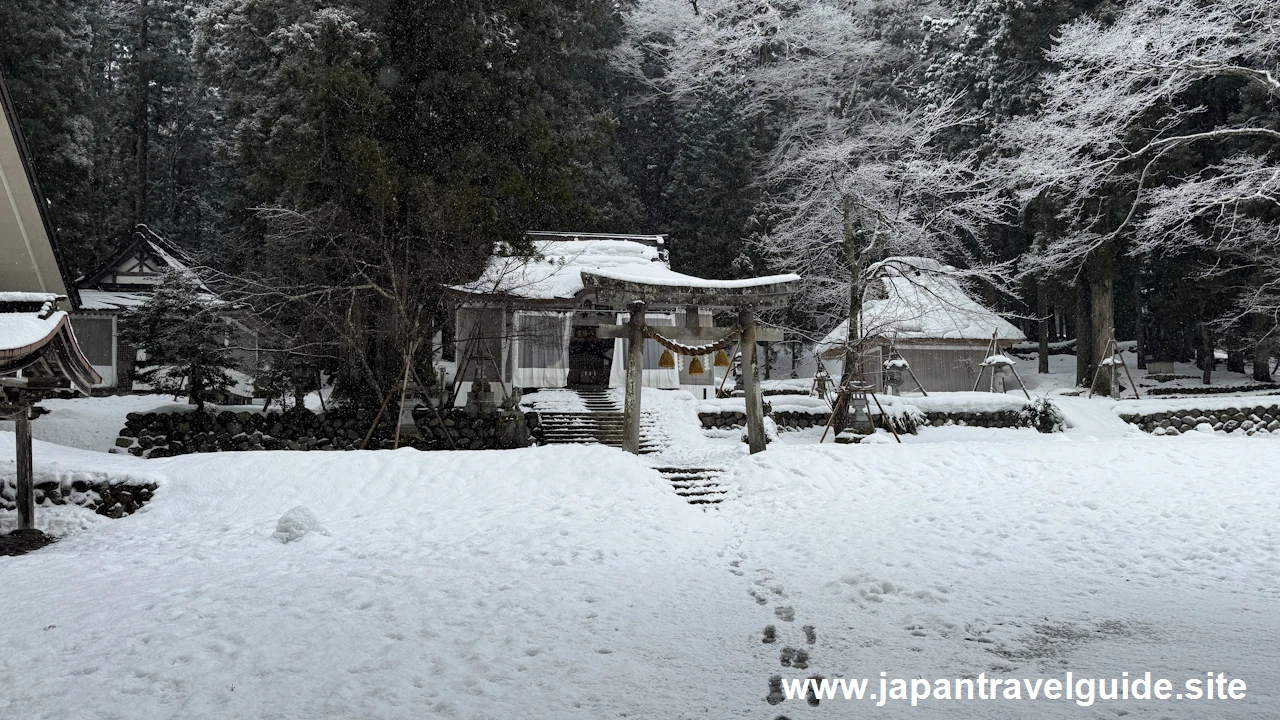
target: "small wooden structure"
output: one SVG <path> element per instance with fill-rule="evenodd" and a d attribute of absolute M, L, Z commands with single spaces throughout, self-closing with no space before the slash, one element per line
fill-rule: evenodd
<path fill-rule="evenodd" d="M 997 371 L 1007 368 L 1018 382 L 1028 401 L 1032 399 L 1016 369 L 1014 360 L 1000 352 L 998 334 L 994 332 L 987 349 L 987 356 L 981 364 L 978 376 L 975 381 L 973 390 L 977 391 L 982 379 L 983 375 L 989 371 L 989 392 L 997 392 L 995 384 Z M 1008 388 L 1001 387 L 999 392 L 1004 392 Z"/>
<path fill-rule="evenodd" d="M 57 303 L 67 298 L 51 294 L 14 292 L 0 292 L 0 418 L 14 420 L 16 435 L 18 530 L 34 529 L 34 501 L 31 414 L 32 405 L 45 396 L 65 390 L 74 390 L 87 395 L 94 384 L 101 380 L 78 346 L 66 312 L 57 308 Z"/>
<path fill-rule="evenodd" d="M 645 387 L 685 390 L 704 400 L 715 396 L 717 378 L 713 370 L 733 343 L 716 343 L 735 327 L 713 328 L 713 310 L 738 310 L 741 306 L 774 307 L 791 292 L 789 287 L 780 295 L 768 287 L 776 281 L 792 283 L 794 275 L 741 281 L 708 280 L 673 271 L 668 264 L 665 236 L 546 232 L 527 232 L 530 249 L 499 246 L 479 279 L 450 289 L 447 298 L 454 314 L 452 346 L 457 350 L 454 405 L 462 405 L 478 396 L 494 400 L 514 392 L 553 388 L 595 389 L 628 387 L 632 336 L 623 326 L 630 323 L 633 299 L 643 303 L 640 380 Z M 623 297 L 613 292 L 623 285 L 588 285 L 588 276 L 632 279 Z M 758 327 L 756 342 L 781 342 L 781 331 Z M 702 355 L 688 352 L 695 345 Z"/>
<path fill-rule="evenodd" d="M 688 356 L 713 356 L 735 342 L 741 346 L 749 448 L 753 454 L 766 448 L 757 342 L 780 338 L 780 333 L 757 327 L 757 311 L 785 308 L 800 278 L 794 275 L 771 276 L 738 281 L 706 281 L 686 276 L 683 281 L 672 282 L 670 278 L 635 275 L 624 272 L 598 270 L 581 272 L 584 286 L 597 304 L 628 309 L 628 319 L 625 325 L 602 326 L 597 329 L 601 337 L 625 337 L 628 341 L 624 413 L 624 450 L 639 453 L 642 375 L 641 368 L 643 340 L 653 339 L 669 351 Z M 682 307 L 688 324 L 681 330 L 660 329 L 645 324 L 646 310 L 668 310 Z M 698 322 L 704 310 L 737 310 L 737 327 L 703 327 Z"/>
<path fill-rule="evenodd" d="M 931 392 L 970 391 L 986 357 L 993 328 L 1001 348 L 1026 339 L 1023 332 L 969 295 L 959 270 L 930 259 L 915 257 L 891 257 L 868 268 L 865 294 L 853 341 L 862 350 L 865 379 L 885 391 L 885 364 L 896 354 L 906 361 L 917 384 Z M 848 321 L 838 324 L 814 349 L 827 364 L 833 377 L 840 377 L 846 347 L 849 342 Z"/>
<path fill-rule="evenodd" d="M 1104 351 L 1101 355 L 1102 359 L 1099 363 L 1090 386 L 1089 398 L 1093 396 L 1098 376 L 1102 371 L 1104 367 L 1108 368 L 1109 391 L 1112 398 L 1119 398 L 1119 378 L 1114 366 L 1119 365 L 1123 368 L 1133 390 L 1135 399 L 1141 399 L 1140 393 L 1121 351 L 1115 338 L 1114 328 L 1110 328 L 1110 338 Z"/>

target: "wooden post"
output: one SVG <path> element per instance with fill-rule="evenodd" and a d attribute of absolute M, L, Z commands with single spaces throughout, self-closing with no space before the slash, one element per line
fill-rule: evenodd
<path fill-rule="evenodd" d="M 890 430 L 898 444 L 902 443 L 901 439 L 896 431 L 893 420 L 888 415 L 881 404 L 879 403 L 878 398 L 873 391 L 869 391 L 869 393 L 876 404 L 886 426 Z"/>
<path fill-rule="evenodd" d="M 29 405 L 21 405 L 15 417 L 16 459 L 17 481 L 16 501 L 18 514 L 18 530 L 31 530 L 35 528 L 34 519 L 35 507 L 33 469 L 32 442 Z"/>
<path fill-rule="evenodd" d="M 401 388 L 399 410 L 397 414 L 397 420 L 394 438 L 393 449 L 398 449 L 403 419 L 403 413 L 407 390 L 407 384 L 412 366 L 412 362 L 419 342 L 416 338 L 410 345 L 406 359 Z"/>
<path fill-rule="evenodd" d="M 928 392 L 923 386 L 914 374 L 914 373 L 909 364 L 908 363 L 907 371 L 911 378 L 916 384 L 918 388 L 921 392 L 924 397 L 928 397 Z"/>
<path fill-rule="evenodd" d="M 763 421 L 763 414 L 756 343 L 756 325 L 754 309 L 750 307 L 744 307 L 740 312 L 740 325 L 744 329 L 741 341 L 743 356 L 743 371 L 745 383 L 745 406 L 749 449 L 752 454 L 764 451 L 766 447 L 766 439 Z"/>
<path fill-rule="evenodd" d="M 622 449 L 633 454 L 640 454 L 640 427 L 643 353 L 645 314 L 645 303 L 638 301 L 630 304 L 628 352 L 626 367 L 626 391 L 624 405 L 624 433 Z"/>
<path fill-rule="evenodd" d="M 1122 352 L 1118 346 L 1113 328 L 1110 329 L 1111 338 L 1110 342 L 1113 353 L 1111 357 L 1112 363 L 1109 369 L 1109 394 L 1114 399 L 1118 399 L 1118 385 L 1119 383 L 1115 360 L 1118 358 L 1122 361 Z"/>
<path fill-rule="evenodd" d="M 1009 365 L 1009 369 L 1010 368 L 1015 378 L 1018 382 L 1026 397 L 1029 401 L 1032 399 L 1024 383 L 1021 379 L 1013 365 Z"/>

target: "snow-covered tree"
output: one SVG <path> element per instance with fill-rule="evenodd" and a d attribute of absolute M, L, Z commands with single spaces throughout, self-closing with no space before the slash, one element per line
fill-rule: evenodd
<path fill-rule="evenodd" d="M 1044 79 L 1041 111 L 1034 117 L 1013 120 L 1003 137 L 1021 152 L 1009 165 L 1010 175 L 1022 182 L 1027 198 L 1050 194 L 1061 202 L 1072 229 L 1029 258 L 1025 271 L 1081 273 L 1088 277 L 1092 292 L 1094 346 L 1101 349 L 1113 327 L 1115 256 L 1127 248 L 1132 254 L 1171 256 L 1194 248 L 1211 249 L 1218 258 L 1214 270 L 1263 263 L 1275 254 L 1276 154 L 1280 147 L 1276 105 L 1280 100 L 1280 82 L 1275 73 L 1280 32 L 1280 6 L 1265 0 L 1209 4 L 1192 0 L 1142 0 L 1130 4 L 1109 23 L 1086 16 L 1064 27 L 1049 58 L 1061 68 Z M 1247 295 L 1243 313 L 1267 309 L 1266 291 Z"/>
<path fill-rule="evenodd" d="M 210 393 L 222 392 L 235 383 L 228 371 L 237 368 L 228 341 L 230 327 L 223 313 L 224 305 L 211 295 L 201 283 L 187 271 L 168 271 L 145 303 L 124 313 L 121 339 L 145 352 L 147 365 L 136 373 L 136 379 L 150 385 L 158 392 L 186 397 L 201 410 Z"/>
<path fill-rule="evenodd" d="M 645 56 L 663 56 L 669 68 L 654 84 L 656 90 L 690 105 L 707 96 L 731 98 L 741 117 L 776 124 L 776 136 L 756 183 L 767 191 L 772 228 L 751 240 L 755 251 L 774 269 L 798 272 L 804 277 L 804 306 L 814 308 L 822 325 L 859 315 L 868 265 L 893 255 L 917 255 L 968 266 L 970 276 L 1002 283 L 1001 268 L 986 264 L 982 244 L 985 226 L 998 221 L 1006 207 L 990 178 L 979 171 L 971 156 L 946 154 L 937 142 L 944 132 L 968 122 L 948 101 L 920 110 L 893 80 L 913 58 L 904 47 L 886 42 L 884 26 L 896 16 L 863 10 L 843 0 L 699 2 L 696 7 L 672 0 L 651 0 L 634 10 L 631 28 L 638 43 L 618 58 L 638 74 Z M 855 354 L 863 338 L 849 338 L 848 353 Z M 856 363 L 846 362 L 846 375 Z"/>

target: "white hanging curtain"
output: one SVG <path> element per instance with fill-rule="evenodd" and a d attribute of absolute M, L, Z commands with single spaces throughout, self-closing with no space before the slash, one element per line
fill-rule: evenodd
<path fill-rule="evenodd" d="M 642 370 L 642 386 L 664 389 L 680 389 L 679 369 L 686 360 L 683 356 L 673 353 L 675 360 L 675 368 L 659 368 L 660 359 L 664 349 L 656 341 L 646 338 L 644 342 Z M 610 377 L 610 387 L 620 388 L 625 386 L 626 371 L 625 364 L 628 351 L 629 341 L 624 339 L 616 339 Z M 646 313 L 646 324 L 654 326 L 675 326 L 676 322 L 674 314 Z M 618 324 L 626 324 L 629 320 L 629 313 L 618 314 Z"/>
<path fill-rule="evenodd" d="M 514 329 L 515 367 L 513 385 L 522 388 L 557 388 L 566 386 L 569 372 L 568 349 L 572 331 L 571 314 L 555 312 L 517 312 L 514 317 Z"/>

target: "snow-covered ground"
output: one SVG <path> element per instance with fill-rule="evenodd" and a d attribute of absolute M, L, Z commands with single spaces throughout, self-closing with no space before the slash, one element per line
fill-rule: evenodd
<path fill-rule="evenodd" d="M 162 488 L 140 513 L 120 520 L 76 519 L 79 509 L 39 510 L 60 519 L 66 538 L 29 556 L 0 559 L 0 718 L 262 717 L 267 718 L 792 718 L 842 717 L 1075 718 L 1267 718 L 1280 714 L 1280 488 L 1266 470 L 1280 462 L 1280 445 L 1271 438 L 1199 434 L 1157 439 L 1119 421 L 1114 400 L 1054 397 L 1074 426 L 1063 434 L 966 427 L 929 428 L 899 444 L 816 446 L 818 430 L 787 433 L 765 453 L 749 457 L 738 439 L 702 433 L 690 394 L 646 390 L 645 402 L 669 442 L 664 453 L 636 458 L 602 446 L 472 452 L 226 453 L 143 460 L 36 442 L 37 467 L 159 477 Z M 1248 681 L 1245 701 L 1101 701 L 1089 708 L 1061 701 L 894 702 L 765 703 L 770 676 L 867 677 L 925 678 L 1155 675 L 1181 681 L 1213 670 Z M 723 504 L 705 511 L 677 499 L 654 468 L 672 464 L 722 467 L 733 492 Z M 285 544 L 271 537 L 282 514 L 299 505 L 311 509 L 329 532 Z M 784 647 L 807 651 L 810 667 L 799 671 L 779 665 Z M 0 432 L 0 474 L 12 472 L 13 435 Z M 777 628 L 778 643 L 761 642 L 767 625 Z"/>
<path fill-rule="evenodd" d="M 150 412 L 180 403 L 171 396 L 147 394 L 77 398 L 68 400 L 52 399 L 42 400 L 39 404 L 50 412 L 32 423 L 32 435 L 37 439 L 71 447 L 106 452 L 112 447 L 130 412 Z M 2 421 L 0 429 L 12 432 L 13 421 Z"/>

